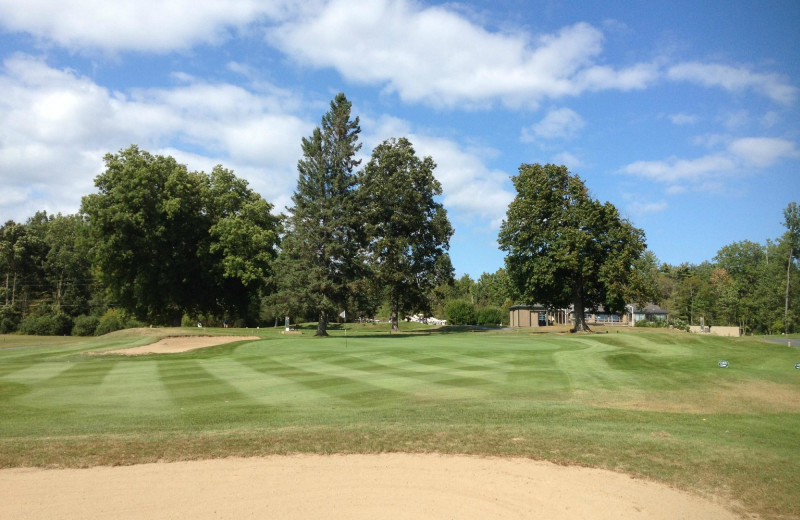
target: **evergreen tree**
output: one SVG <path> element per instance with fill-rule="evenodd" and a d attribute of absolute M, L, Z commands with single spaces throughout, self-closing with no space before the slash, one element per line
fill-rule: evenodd
<path fill-rule="evenodd" d="M 360 130 L 358 117 L 351 121 L 351 102 L 340 92 L 330 104 L 330 110 L 322 117 L 321 126 L 316 128 L 311 136 L 302 140 L 303 157 L 298 163 L 298 182 L 293 198 L 294 206 L 289 208 L 285 235 L 279 262 L 277 284 L 279 288 L 278 300 L 288 310 L 313 312 L 318 318 L 317 336 L 327 336 L 327 324 L 331 314 L 346 310 L 365 271 L 362 253 L 365 242 L 363 218 L 356 201 L 357 178 L 355 170 L 361 162 L 355 156 L 362 146 L 358 141 Z"/>

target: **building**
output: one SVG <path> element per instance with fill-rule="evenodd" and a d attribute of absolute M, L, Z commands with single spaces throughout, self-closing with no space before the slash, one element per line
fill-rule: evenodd
<path fill-rule="evenodd" d="M 510 316 L 509 322 L 511 327 L 520 328 L 541 327 L 556 324 L 563 324 L 567 323 L 568 315 L 568 310 L 549 310 L 544 306 L 540 304 L 532 305 L 514 305 L 509 308 Z"/>
<path fill-rule="evenodd" d="M 651 323 L 658 321 L 664 321 L 667 319 L 668 311 L 652 303 L 640 308 L 639 308 L 634 305 L 627 306 L 627 317 L 630 325 L 635 326 L 636 321 L 647 321 Z"/>
<path fill-rule="evenodd" d="M 641 308 L 631 305 L 626 306 L 626 312 L 618 314 L 606 312 L 601 305 L 597 310 L 585 309 L 585 316 L 586 322 L 591 325 L 626 326 L 634 326 L 637 321 L 647 321 L 651 323 L 658 321 L 663 321 L 667 319 L 668 311 L 654 304 L 649 304 Z M 544 305 L 535 304 L 533 305 L 515 305 L 509 308 L 510 314 L 510 326 L 520 328 L 541 327 L 556 324 L 566 324 L 575 322 L 572 309 L 548 310 Z"/>

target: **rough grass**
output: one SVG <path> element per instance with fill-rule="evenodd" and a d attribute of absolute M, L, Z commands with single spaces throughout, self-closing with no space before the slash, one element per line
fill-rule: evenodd
<path fill-rule="evenodd" d="M 311 326 L 299 336 L 282 336 L 277 330 L 139 329 L 92 339 L 4 336 L 0 348 L 0 467 L 30 466 L 71 467 L 303 452 L 326 453 L 428 452 L 519 456 L 619 470 L 704 494 L 726 497 L 767 518 L 800 517 L 800 467 L 797 434 L 800 424 L 800 350 L 751 339 L 729 339 L 654 331 L 610 330 L 608 334 L 579 335 L 520 332 L 440 329 L 404 324 L 401 333 L 389 335 L 384 326 L 348 326 L 347 333 L 334 325 L 331 338 L 314 338 Z M 263 340 L 238 342 L 180 354 L 137 356 L 91 356 L 86 353 L 144 344 L 175 334 L 210 334 L 259 334 Z M 730 362 L 727 369 L 716 366 L 721 358 Z"/>

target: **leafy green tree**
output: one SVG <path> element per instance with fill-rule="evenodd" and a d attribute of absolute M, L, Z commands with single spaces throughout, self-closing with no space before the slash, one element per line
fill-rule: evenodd
<path fill-rule="evenodd" d="M 709 279 L 713 291 L 715 323 L 727 325 L 733 325 L 737 323 L 737 312 L 738 296 L 735 282 L 728 272 L 722 268 L 714 268 Z"/>
<path fill-rule="evenodd" d="M 659 281 L 659 276 L 658 259 L 652 251 L 646 250 L 643 255 L 633 261 L 627 290 L 626 299 L 627 303 L 635 304 L 640 307 L 643 307 L 650 303 L 660 304 L 663 298 Z"/>
<path fill-rule="evenodd" d="M 91 244 L 88 239 L 89 226 L 85 218 L 79 215 L 64 215 L 51 216 L 45 231 L 45 240 L 48 248 L 44 263 L 45 276 L 51 289 L 54 310 L 73 316 L 90 312 L 89 304 L 96 287 L 91 270 L 90 251 Z"/>
<path fill-rule="evenodd" d="M 510 283 L 507 275 L 505 269 L 501 268 L 494 273 L 482 273 L 476 282 L 474 289 L 476 304 L 483 307 L 490 307 L 507 308 L 511 303 Z"/>
<path fill-rule="evenodd" d="M 454 280 L 454 271 L 449 254 L 439 256 L 437 270 L 441 273 L 445 273 L 444 279 L 435 287 L 430 291 L 429 296 L 431 304 L 431 314 L 442 319 L 445 315 L 445 306 L 451 300 L 459 297 L 453 295 L 457 292 L 456 288 L 458 281 Z M 468 275 L 464 275 L 469 282 L 473 283 Z"/>
<path fill-rule="evenodd" d="M 115 154 L 105 155 L 106 171 L 95 179 L 98 193 L 84 197 L 81 210 L 89 217 L 94 263 L 100 280 L 108 289 L 112 298 L 120 307 L 139 319 L 154 323 L 179 324 L 184 312 L 222 312 L 257 313 L 260 293 L 269 277 L 269 266 L 277 240 L 277 219 L 269 214 L 271 206 L 228 170 L 218 167 L 210 175 L 190 171 L 171 157 L 155 156 L 132 146 Z"/>
<path fill-rule="evenodd" d="M 286 309 L 294 309 L 298 312 L 313 312 L 318 318 L 317 336 L 326 336 L 329 317 L 337 314 L 351 303 L 366 269 L 362 254 L 366 239 L 364 233 L 363 217 L 356 201 L 357 178 L 355 170 L 361 162 L 356 156 L 362 145 L 358 142 L 360 131 L 359 118 L 351 119 L 351 102 L 340 92 L 330 104 L 330 109 L 322 118 L 321 125 L 314 130 L 311 136 L 302 140 L 303 157 L 298 163 L 298 182 L 293 198 L 294 206 L 289 208 L 283 245 L 278 261 L 280 275 L 275 279 L 279 290 L 276 300 Z"/>
<path fill-rule="evenodd" d="M 763 279 L 766 258 L 764 246 L 750 241 L 745 240 L 727 245 L 720 249 L 714 259 L 716 266 L 726 271 L 732 279 L 736 293 L 736 317 L 738 325 L 745 331 L 759 326 L 756 320 L 759 313 L 759 305 L 757 301 L 757 293 Z"/>
<path fill-rule="evenodd" d="M 791 272 L 793 263 L 795 259 L 800 251 L 800 209 L 796 202 L 791 202 L 784 211 L 784 219 L 783 223 L 787 230 L 784 236 L 784 239 L 788 245 L 789 250 L 786 274 L 785 309 L 784 312 L 784 332 L 788 334 L 791 321 L 789 317 L 790 287 Z"/>
<path fill-rule="evenodd" d="M 565 166 L 530 164 L 522 164 L 518 175 L 512 178 L 517 194 L 509 207 L 499 235 L 500 248 L 507 253 L 505 263 L 510 280 L 521 297 L 531 303 L 537 302 L 554 307 L 573 305 L 575 316 L 574 331 L 588 331 L 583 310 L 603 305 L 608 312 L 619 312 L 624 308 L 626 293 L 633 262 L 645 251 L 644 233 L 622 218 L 611 203 L 602 204 L 591 197 L 582 180 L 569 172 Z"/>
<path fill-rule="evenodd" d="M 40 298 L 47 288 L 44 269 L 44 263 L 47 252 L 47 246 L 44 235 L 48 219 L 46 213 L 39 212 L 24 224 L 9 221 L 0 230 L 0 267 L 3 271 L 5 280 L 4 293 L 5 307 L 18 315 L 24 316 L 32 302 Z"/>
<path fill-rule="evenodd" d="M 199 245 L 198 258 L 207 266 L 207 273 L 214 277 L 208 283 L 215 288 L 203 306 L 205 310 L 218 310 L 244 318 L 257 315 L 261 296 L 267 291 L 279 240 L 280 218 L 270 214 L 273 206 L 252 190 L 244 179 L 237 178 L 233 172 L 217 165 L 204 180 L 204 201 L 209 223 L 207 235 Z"/>
<path fill-rule="evenodd" d="M 197 246 L 208 227 L 206 218 L 202 212 L 201 179 L 171 157 L 155 156 L 132 146 L 115 154 L 105 155 L 106 170 L 94 180 L 99 192 L 83 197 L 82 212 L 89 217 L 94 248 L 94 259 L 100 278 L 118 304 L 139 318 L 150 322 L 178 324 L 184 308 L 191 307 L 199 294 L 206 289 L 200 281 L 202 269 L 197 260 Z"/>
<path fill-rule="evenodd" d="M 359 205 L 364 211 L 368 240 L 367 252 L 376 285 L 388 301 L 391 309 L 390 319 L 393 330 L 398 330 L 398 315 L 414 310 L 430 312 L 429 292 L 439 283 L 450 276 L 450 272 L 440 272 L 438 259 L 446 254 L 453 231 L 444 208 L 435 198 L 442 193 L 441 185 L 433 175 L 435 164 L 430 156 L 420 160 L 407 138 L 386 140 L 374 149 L 370 160 L 363 172 L 359 189 Z"/>

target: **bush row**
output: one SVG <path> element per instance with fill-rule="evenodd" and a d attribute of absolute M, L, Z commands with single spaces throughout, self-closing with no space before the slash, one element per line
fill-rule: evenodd
<path fill-rule="evenodd" d="M 101 316 L 87 315 L 81 315 L 74 318 L 61 312 L 37 315 L 31 314 L 20 320 L 14 315 L 9 312 L 0 312 L 0 333 L 8 333 L 19 332 L 30 335 L 55 335 L 98 336 L 125 328 L 141 326 L 141 324 L 127 317 L 117 309 L 111 309 Z"/>
<path fill-rule="evenodd" d="M 455 300 L 447 303 L 445 307 L 445 316 L 449 324 L 454 325 L 474 325 L 492 327 L 498 327 L 508 322 L 508 312 L 498 307 L 489 306 L 476 309 L 475 305 L 470 302 L 459 300 Z"/>

